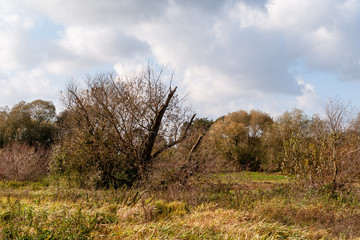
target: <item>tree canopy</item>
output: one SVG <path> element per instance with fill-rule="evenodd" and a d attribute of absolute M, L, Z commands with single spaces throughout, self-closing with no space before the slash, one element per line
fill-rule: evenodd
<path fill-rule="evenodd" d="M 56 112 L 55 107 L 52 102 L 40 100 L 36 100 L 29 103 L 22 101 L 15 105 L 11 109 L 5 108 L 0 113 L 0 147 L 13 142 L 26 143 L 32 146 L 41 146 L 47 148 L 54 142 L 57 129 L 55 124 Z"/>

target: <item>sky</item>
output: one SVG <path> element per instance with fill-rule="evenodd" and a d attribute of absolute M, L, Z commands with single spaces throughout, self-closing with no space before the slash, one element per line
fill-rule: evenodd
<path fill-rule="evenodd" d="M 360 107 L 360 0 L 147 0 L 0 0 L 0 106 L 11 106 L 22 100 L 28 102 L 38 99 L 53 101 L 59 111 L 63 108 L 58 96 L 72 78 L 80 81 L 88 74 L 114 72 L 123 75 L 133 74 L 150 64 L 156 69 L 165 65 L 168 72 L 174 72 L 173 84 L 178 85 L 180 94 L 188 96 L 187 100 L 199 117 L 215 118 L 234 111 L 257 109 L 275 116 L 294 108 L 300 108 L 309 114 L 321 112 L 329 98 L 338 97 Z M 170 82 L 166 74 L 163 81 Z"/>

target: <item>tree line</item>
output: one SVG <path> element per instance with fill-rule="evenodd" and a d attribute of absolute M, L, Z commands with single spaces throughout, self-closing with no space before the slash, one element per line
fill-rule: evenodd
<path fill-rule="evenodd" d="M 124 77 L 112 74 L 99 74 L 85 77 L 85 88 L 71 82 L 61 94 L 61 99 L 65 110 L 57 115 L 53 104 L 47 101 L 39 100 L 28 103 L 22 101 L 11 108 L 1 108 L 0 113 L 0 177 L 4 179 L 17 180 L 30 180 L 49 175 L 57 179 L 66 179 L 73 184 L 83 187 L 106 188 L 137 184 L 151 184 L 155 186 L 165 186 L 173 181 L 185 186 L 190 178 L 200 172 L 233 170 L 266 171 L 278 171 L 294 177 L 310 186 L 319 188 L 326 186 L 333 191 L 341 189 L 349 183 L 357 179 L 360 173 L 359 158 L 360 116 L 356 115 L 350 105 L 339 99 L 332 99 L 326 106 L 322 115 L 307 116 L 300 108 L 288 111 L 275 119 L 266 113 L 255 110 L 248 112 L 241 110 L 221 117 L 214 121 L 206 118 L 197 118 L 183 98 L 178 95 L 177 88 L 163 83 L 164 73 L 155 71 L 149 67 L 137 75 Z"/>

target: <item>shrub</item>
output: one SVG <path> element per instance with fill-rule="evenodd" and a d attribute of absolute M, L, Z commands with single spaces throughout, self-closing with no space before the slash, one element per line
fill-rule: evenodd
<path fill-rule="evenodd" d="M 48 152 L 40 148 L 37 149 L 26 144 L 13 143 L 0 150 L 0 178 L 8 180 L 21 181 L 29 181 L 37 179 L 47 174 L 48 170 Z"/>

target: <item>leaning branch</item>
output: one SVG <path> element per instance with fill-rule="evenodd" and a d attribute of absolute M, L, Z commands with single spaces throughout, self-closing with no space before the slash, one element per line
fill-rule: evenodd
<path fill-rule="evenodd" d="M 151 152 L 152 152 L 158 132 L 160 128 L 162 119 L 165 113 L 168 108 L 169 104 L 175 93 L 177 89 L 176 87 L 175 89 L 171 90 L 170 88 L 170 91 L 164 104 L 163 104 L 158 112 L 155 117 L 153 124 L 150 129 L 150 132 L 147 138 L 144 146 L 144 150 L 142 151 L 141 158 L 141 164 L 146 172 L 147 166 L 149 164 L 152 158 Z"/>
<path fill-rule="evenodd" d="M 151 157 L 152 158 L 156 158 L 159 154 L 167 149 L 168 149 L 183 141 L 186 138 L 187 134 L 187 133 L 193 122 L 196 115 L 195 113 L 190 120 L 190 121 L 187 125 L 183 133 L 179 139 L 170 143 L 165 145 L 154 153 Z"/>

